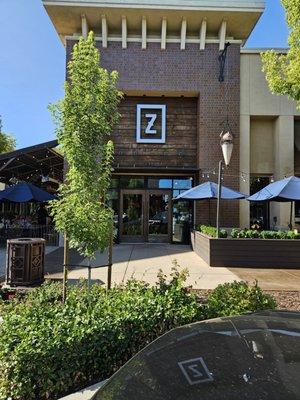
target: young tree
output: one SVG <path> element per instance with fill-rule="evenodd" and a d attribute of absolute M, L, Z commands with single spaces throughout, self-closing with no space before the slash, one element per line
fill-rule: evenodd
<path fill-rule="evenodd" d="M 271 92 L 280 94 L 287 95 L 292 99 L 297 101 L 298 109 L 300 109 L 300 29 L 300 0 L 281 0 L 286 12 L 286 18 L 290 33 L 288 41 L 289 47 L 287 54 L 279 54 L 272 50 L 262 54 L 263 67 Z"/>
<path fill-rule="evenodd" d="M 118 76 L 116 71 L 111 73 L 100 67 L 100 55 L 94 44 L 94 39 L 92 31 L 86 39 L 81 38 L 74 48 L 71 60 L 68 65 L 68 79 L 65 85 L 65 98 L 55 105 L 50 106 L 56 125 L 56 130 L 58 141 L 64 155 L 67 166 L 65 181 L 59 188 L 59 198 L 51 203 L 51 212 L 54 218 L 56 229 L 61 232 L 67 237 L 71 248 L 76 248 L 84 257 L 92 258 L 97 250 L 104 250 L 108 245 L 113 223 L 113 213 L 108 204 L 108 193 L 112 168 L 111 163 L 113 159 L 113 143 L 109 140 L 109 136 L 119 117 L 117 110 L 121 95 L 116 86 Z"/>
<path fill-rule="evenodd" d="M 3 132 L 2 129 L 2 120 L 0 115 L 0 154 L 13 151 L 14 150 L 15 150 L 16 145 L 16 141 L 14 137 L 10 135 Z"/>

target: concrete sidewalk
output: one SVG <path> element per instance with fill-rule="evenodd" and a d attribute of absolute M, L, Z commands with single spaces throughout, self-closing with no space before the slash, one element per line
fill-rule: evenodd
<path fill-rule="evenodd" d="M 179 270 L 187 268 L 189 272 L 189 276 L 186 284 L 193 286 L 194 289 L 213 289 L 218 285 L 227 282 L 231 282 L 235 280 L 239 280 L 238 276 L 226 268 L 211 268 L 198 256 L 191 250 L 190 246 L 165 244 L 120 244 L 114 246 L 113 257 L 112 282 L 116 284 L 124 283 L 129 279 L 133 278 L 153 284 L 157 282 L 157 274 L 160 268 L 164 274 L 168 275 L 172 272 L 173 262 L 175 259 L 179 265 Z M 92 279 L 100 281 L 106 284 L 107 280 L 107 267 L 92 269 Z M 73 270 L 69 272 L 69 279 L 74 280 L 81 278 L 87 278 L 87 269 L 83 268 Z M 107 263 L 107 253 L 98 254 L 92 265 L 103 265 Z M 62 278 L 62 273 L 51 273 L 46 277 L 55 279 Z M 79 265 L 86 265 L 88 260 L 83 260 Z"/>

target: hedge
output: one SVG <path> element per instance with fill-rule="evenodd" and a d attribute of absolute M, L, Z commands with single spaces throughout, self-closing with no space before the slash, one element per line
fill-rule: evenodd
<path fill-rule="evenodd" d="M 212 318 L 224 316 L 230 316 L 239 315 L 249 311 L 254 311 L 270 309 L 276 309 L 276 303 L 272 296 L 265 294 L 259 287 L 257 282 L 251 286 L 244 282 L 238 282 L 236 281 L 232 283 L 227 283 L 220 285 L 209 295 L 207 300 L 203 306 L 204 314 L 207 319 Z"/>
<path fill-rule="evenodd" d="M 282 240 L 289 239 L 293 240 L 300 239 L 300 233 L 297 232 L 299 231 L 265 231 L 249 230 L 245 229 L 241 230 L 237 229 L 233 229 L 231 232 L 231 237 L 234 238 L 252 238 L 269 239 L 273 239 Z"/>
<path fill-rule="evenodd" d="M 262 239 L 276 239 L 280 240 L 289 239 L 293 240 L 300 239 L 300 234 L 297 230 L 293 231 L 262 231 L 247 229 L 241 229 L 233 228 L 230 233 L 231 238 L 238 239 L 249 238 L 253 239 L 257 238 Z M 211 237 L 216 238 L 217 236 L 217 230 L 215 227 L 203 225 L 198 225 L 197 230 Z M 222 229 L 221 228 L 219 238 L 227 238 L 228 234 L 226 230 Z"/>
<path fill-rule="evenodd" d="M 170 283 L 160 272 L 158 286 L 150 287 L 144 283 L 130 281 L 126 285 L 113 288 L 107 293 L 100 285 L 93 285 L 90 294 L 85 283 L 69 288 L 67 302 L 63 305 L 61 301 L 61 287 L 58 283 L 46 284 L 17 299 L 9 302 L 0 301 L 0 400 L 12 400 L 55 399 L 93 383 L 107 378 L 143 347 L 156 338 L 172 328 L 197 321 L 222 315 L 240 313 L 276 307 L 274 301 L 262 293 L 259 288 L 249 289 L 247 284 L 236 283 L 218 287 L 208 298 L 205 303 L 200 303 L 195 293 L 182 287 L 187 274 L 174 271 Z"/>
<path fill-rule="evenodd" d="M 217 228 L 210 226 L 203 225 L 199 225 L 197 229 L 199 231 L 203 233 L 204 234 L 208 235 L 208 236 L 216 238 L 217 236 Z M 219 237 L 222 238 L 227 238 L 227 231 L 223 229 L 220 229 L 219 233 Z"/>

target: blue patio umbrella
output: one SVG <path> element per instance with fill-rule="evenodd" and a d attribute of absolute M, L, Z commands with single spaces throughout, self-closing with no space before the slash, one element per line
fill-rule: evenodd
<path fill-rule="evenodd" d="M 203 200 L 218 199 L 218 185 L 213 182 L 206 182 L 201 184 L 186 191 L 177 196 L 174 200 L 192 200 L 194 201 L 199 200 Z M 248 196 L 242 193 L 226 187 L 222 186 L 221 194 L 221 198 L 225 200 L 235 200 L 244 199 Z M 209 223 L 210 221 L 210 200 L 209 202 Z"/>
<path fill-rule="evenodd" d="M 275 182 L 268 185 L 256 193 L 247 198 L 248 201 L 259 202 L 268 202 L 272 201 L 281 202 L 291 202 L 290 221 L 289 227 L 292 228 L 292 222 L 293 202 L 299 200 L 300 200 L 300 178 L 293 176 Z"/>
<path fill-rule="evenodd" d="M 247 198 L 248 201 L 259 202 L 275 201 L 280 202 L 288 202 L 293 201 L 300 200 L 300 178 L 294 177 L 296 176 L 292 176 L 270 184 L 256 193 Z"/>
<path fill-rule="evenodd" d="M 30 183 L 21 183 L 11 186 L 0 192 L 0 201 L 9 201 L 18 203 L 31 202 L 47 202 L 56 199 L 55 196 L 41 189 Z"/>
<path fill-rule="evenodd" d="M 201 184 L 186 191 L 177 196 L 174 200 L 186 199 L 187 200 L 200 200 L 217 199 L 218 195 L 218 185 L 213 182 L 206 182 Z M 248 196 L 242 193 L 226 187 L 222 185 L 221 198 L 225 200 L 233 200 L 244 199 Z"/>

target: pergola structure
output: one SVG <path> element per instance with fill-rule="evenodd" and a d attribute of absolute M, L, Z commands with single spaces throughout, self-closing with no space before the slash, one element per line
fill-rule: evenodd
<path fill-rule="evenodd" d="M 59 184 L 63 179 L 63 171 L 64 159 L 62 155 L 55 149 L 58 145 L 57 140 L 46 142 L 0 155 L 0 182 L 6 184 L 13 184 L 22 181 L 30 182 L 44 188 L 50 192 L 55 192 Z"/>

